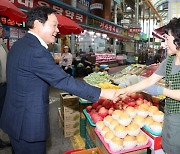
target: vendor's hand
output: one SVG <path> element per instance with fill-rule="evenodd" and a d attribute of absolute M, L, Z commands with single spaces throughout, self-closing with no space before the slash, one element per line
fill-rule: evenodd
<path fill-rule="evenodd" d="M 115 98 L 116 97 L 114 100 L 115 102 L 119 100 L 122 96 L 127 94 L 126 88 L 122 88 L 124 89 L 117 89 L 116 94 Z"/>
<path fill-rule="evenodd" d="M 101 89 L 101 93 L 100 96 L 113 101 L 114 102 L 115 102 L 119 99 L 120 95 L 125 93 L 125 90 L 113 89 Z"/>
<path fill-rule="evenodd" d="M 65 69 L 66 70 L 69 68 L 66 66 Z"/>
<path fill-rule="evenodd" d="M 153 85 L 145 89 L 144 90 L 144 91 L 152 95 L 156 96 L 162 94 L 163 94 L 163 87 L 155 85 Z"/>

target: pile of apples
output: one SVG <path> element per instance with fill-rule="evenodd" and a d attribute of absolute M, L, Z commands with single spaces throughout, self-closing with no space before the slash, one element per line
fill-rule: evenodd
<path fill-rule="evenodd" d="M 140 93 L 132 93 L 129 95 L 122 95 L 118 101 L 116 102 L 115 103 L 109 100 L 102 98 L 101 98 L 96 102 L 91 105 L 90 105 L 86 107 L 86 111 L 90 116 L 94 124 L 95 122 L 95 125 L 98 121 L 102 121 L 107 115 L 112 115 L 112 113 L 116 110 L 124 110 L 129 106 L 131 106 L 135 108 L 138 108 L 139 105 L 144 104 L 152 105 L 152 102 L 146 100 L 142 94 Z"/>

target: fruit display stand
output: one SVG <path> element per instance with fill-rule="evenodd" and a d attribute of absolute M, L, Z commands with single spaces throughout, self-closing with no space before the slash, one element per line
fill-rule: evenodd
<path fill-rule="evenodd" d="M 130 153 L 135 154 L 142 154 L 147 153 L 147 147 L 148 149 L 151 145 L 151 141 L 149 140 L 147 144 L 142 146 L 139 146 L 129 149 L 126 150 L 126 149 L 115 152 L 114 152 L 110 149 L 108 144 L 106 143 L 101 135 L 98 131 L 99 130 L 95 129 L 96 135 L 96 142 L 97 148 L 98 146 L 103 154 L 123 154 L 121 153 L 132 154 Z"/>

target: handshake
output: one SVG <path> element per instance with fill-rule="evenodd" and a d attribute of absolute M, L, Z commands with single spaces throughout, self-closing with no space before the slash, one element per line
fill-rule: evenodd
<path fill-rule="evenodd" d="M 101 89 L 101 92 L 100 97 L 104 97 L 105 98 L 113 101 L 114 102 L 115 102 L 120 99 L 121 96 L 124 95 L 128 94 L 128 92 L 126 90 L 128 89 L 124 88 L 122 89 Z M 145 89 L 144 90 L 144 91 L 152 95 L 157 96 L 161 94 L 163 94 L 163 87 L 155 85 L 149 87 Z"/>

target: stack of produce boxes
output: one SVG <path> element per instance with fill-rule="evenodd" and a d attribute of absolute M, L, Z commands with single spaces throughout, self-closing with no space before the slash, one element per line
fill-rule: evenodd
<path fill-rule="evenodd" d="M 64 132 L 64 136 L 66 137 L 70 137 L 80 133 L 80 119 L 79 104 L 78 97 L 70 94 L 68 93 L 61 93 L 60 96 L 60 106 L 59 119 L 60 123 L 63 128 Z"/>

